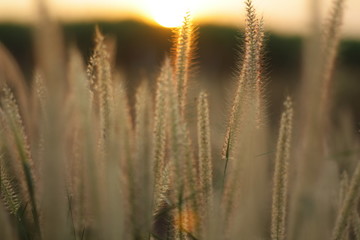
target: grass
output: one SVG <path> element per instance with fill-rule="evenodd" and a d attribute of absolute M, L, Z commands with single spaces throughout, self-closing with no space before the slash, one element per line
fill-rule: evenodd
<path fill-rule="evenodd" d="M 145 79 L 137 88 L 134 101 L 129 101 L 128 91 L 121 74 L 112 65 L 112 53 L 106 38 L 96 27 L 94 52 L 86 65 L 78 50 L 72 47 L 64 51 L 59 30 L 39 0 L 39 22 L 35 32 L 37 66 L 31 86 L 26 85 L 17 64 L 3 46 L 0 46 L 1 71 L 0 120 L 0 239 L 71 239 L 75 240 L 96 239 L 270 239 L 275 240 L 294 239 L 325 239 L 342 240 L 359 239 L 360 234 L 358 213 L 360 173 L 358 138 L 354 134 L 346 114 L 339 115 L 340 127 L 329 120 L 334 111 L 331 84 L 340 37 L 345 0 L 335 0 L 324 26 L 315 24 L 307 41 L 303 80 L 297 95 L 285 98 L 278 132 L 269 124 L 266 79 L 263 63 L 264 42 L 264 20 L 258 16 L 251 0 L 245 0 L 246 22 L 243 50 L 238 62 L 228 116 L 225 116 L 226 127 L 222 134 L 213 122 L 218 113 L 212 111 L 212 103 L 218 100 L 209 94 L 215 90 L 194 83 L 193 65 L 196 48 L 196 29 L 192 24 L 190 15 L 185 16 L 184 24 L 177 30 L 173 53 L 165 57 L 154 88 Z M 347 154 L 336 157 L 345 150 Z M 218 145 L 219 138 L 225 141 Z"/>

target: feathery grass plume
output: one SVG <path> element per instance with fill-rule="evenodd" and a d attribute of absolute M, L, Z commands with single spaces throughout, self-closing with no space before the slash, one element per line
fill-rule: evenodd
<path fill-rule="evenodd" d="M 199 210 L 200 229 L 201 233 L 206 225 L 206 221 L 208 216 L 208 211 L 210 211 L 212 206 L 212 201 L 213 195 L 212 190 L 213 186 L 212 181 L 212 169 L 211 146 L 210 130 L 209 109 L 208 102 L 206 93 L 202 91 L 199 96 L 197 113 L 198 112 L 198 152 L 199 186 L 199 204 L 200 212 Z"/>
<path fill-rule="evenodd" d="M 123 139 L 119 136 L 122 128 L 128 126 L 118 115 L 110 117 L 108 134 L 104 140 L 101 129 L 101 124 L 94 106 L 93 107 L 92 95 L 86 73 L 84 70 L 80 54 L 72 49 L 70 53 L 70 68 L 71 90 L 68 101 L 71 102 L 71 116 L 68 120 L 70 136 L 68 142 L 72 140 L 71 145 L 76 146 L 76 149 L 70 146 L 68 150 L 70 159 L 69 167 L 73 175 L 74 192 L 71 192 L 71 186 L 66 186 L 70 194 L 69 199 L 69 212 L 71 209 L 71 218 L 73 231 L 73 235 L 80 239 L 84 238 L 88 232 L 92 232 L 92 235 L 108 239 L 112 239 L 122 237 L 123 227 L 123 212 L 119 209 L 123 207 L 123 202 L 119 195 L 122 188 L 122 184 L 119 178 L 120 150 L 125 153 L 123 145 Z M 116 127 L 115 120 L 116 117 L 124 124 Z M 98 148 L 99 141 L 103 144 L 103 149 Z M 123 104 L 125 100 L 121 99 L 120 103 Z M 126 140 L 129 140 L 126 135 L 123 135 Z M 104 153 L 108 156 L 107 160 Z"/>
<path fill-rule="evenodd" d="M 255 110 L 258 117 L 264 114 L 259 111 L 264 110 L 261 103 L 263 90 L 261 89 L 263 85 L 261 79 L 261 64 L 260 62 L 261 58 L 260 54 L 262 50 L 264 33 L 263 32 L 263 22 L 258 20 L 251 0 L 245 1 L 246 7 L 246 17 L 245 40 L 245 53 L 241 62 L 240 60 L 241 66 L 239 66 L 240 74 L 238 78 L 237 87 L 233 102 L 226 134 L 225 141 L 223 148 L 223 158 L 226 162 L 226 167 L 228 162 L 234 155 L 233 145 L 232 143 L 237 141 L 239 129 L 244 117 L 248 118 L 252 117 L 244 113 L 247 110 L 253 111 Z M 255 106 L 248 107 L 254 102 L 255 98 Z M 263 120 L 257 119 L 258 123 Z"/>
<path fill-rule="evenodd" d="M 15 168 L 16 170 L 20 188 L 24 201 L 29 201 L 31 206 L 29 209 L 32 215 L 32 220 L 35 226 L 35 235 L 40 235 L 40 230 L 38 208 L 37 204 L 36 187 L 37 182 L 35 178 L 39 174 L 35 171 L 35 166 L 33 162 L 27 137 L 25 133 L 22 121 L 17 103 L 10 89 L 6 85 L 3 89 L 3 94 L 1 99 L 2 109 L 3 127 L 9 132 L 5 135 L 10 139 L 7 139 L 7 148 L 12 155 L 13 159 L 18 159 L 20 166 Z M 17 166 L 16 161 L 14 161 L 13 166 Z"/>
<path fill-rule="evenodd" d="M 157 80 L 157 86 L 155 104 L 154 129 L 154 134 L 153 139 L 154 145 L 153 150 L 154 172 L 154 183 L 155 187 L 154 191 L 154 201 L 156 202 L 159 198 L 159 194 L 165 194 L 158 191 L 163 188 L 160 183 L 162 178 L 162 175 L 167 163 L 165 163 L 166 138 L 166 134 L 168 123 L 168 118 L 167 113 L 168 107 L 168 95 L 169 87 L 167 84 L 172 81 L 172 68 L 170 62 L 170 58 L 166 57 L 162 67 L 161 72 Z M 155 210 L 156 208 L 157 203 L 155 203 Z"/>
<path fill-rule="evenodd" d="M 157 87 L 155 99 L 155 104 L 153 140 L 153 154 L 152 152 L 154 171 L 154 191 L 152 203 L 153 207 L 154 222 L 153 227 L 153 234 L 165 239 L 172 234 L 168 231 L 171 220 L 171 212 L 167 209 L 170 206 L 169 195 L 171 184 L 171 180 L 174 169 L 174 162 L 167 160 L 166 156 L 169 127 L 170 126 L 168 113 L 169 109 L 169 83 L 172 83 L 173 79 L 173 69 L 171 65 L 169 57 L 166 56 L 161 69 L 160 74 L 157 80 Z"/>
<path fill-rule="evenodd" d="M 5 207 L 7 208 L 10 213 L 16 215 L 19 209 L 21 204 L 17 193 L 15 189 L 14 184 L 11 180 L 5 168 L 6 168 L 2 156 L 0 156 L 0 198 L 1 198 L 3 202 Z"/>
<path fill-rule="evenodd" d="M 272 215 L 271 228 L 271 240 L 285 240 L 286 214 L 287 205 L 288 183 L 288 168 L 290 153 L 291 142 L 292 124 L 293 113 L 291 97 L 287 97 L 284 103 L 285 108 L 282 114 L 281 118 L 279 134 L 278 138 L 276 155 L 274 176 L 273 179 Z"/>
<path fill-rule="evenodd" d="M 4 86 L 2 90 L 1 103 L 4 116 L 3 116 L 6 123 L 4 122 L 7 126 L 6 126 L 11 133 L 10 133 L 14 139 L 16 148 L 21 161 L 24 166 L 26 165 L 31 174 L 33 179 L 34 173 L 30 172 L 35 169 L 30 150 L 30 147 L 28 143 L 28 138 L 25 132 L 22 116 L 20 115 L 20 111 L 16 100 L 14 95 L 9 87 Z M 11 150 L 12 146 L 7 147 Z"/>
<path fill-rule="evenodd" d="M 102 224 L 102 234 L 108 238 L 117 239 L 119 238 L 128 239 L 133 236 L 132 208 L 131 189 L 135 187 L 131 178 L 133 178 L 132 166 L 135 160 L 135 137 L 134 128 L 132 124 L 126 92 L 123 82 L 117 80 L 113 87 L 114 95 L 114 110 L 110 120 L 110 128 L 105 139 L 106 147 L 106 156 L 110 156 L 105 160 L 105 187 L 99 184 L 100 190 L 100 195 L 104 194 L 101 198 Z"/>
<path fill-rule="evenodd" d="M 264 119 L 259 119 L 266 116 L 264 116 L 263 95 L 264 91 L 263 87 L 262 70 L 261 66 L 262 64 L 261 60 L 261 55 L 263 46 L 264 36 L 263 19 L 258 19 L 253 5 L 251 0 L 245 1 L 246 7 L 246 13 L 245 44 L 245 53 L 241 70 L 243 74 L 245 89 L 246 93 L 244 94 L 248 95 L 245 100 L 244 99 L 245 104 L 251 104 L 251 102 L 255 100 L 255 106 L 253 106 L 256 116 L 256 120 L 258 124 L 263 124 Z"/>
<path fill-rule="evenodd" d="M 95 122 L 95 128 L 99 131 L 95 136 L 98 146 L 95 151 L 97 153 L 93 163 L 95 180 L 89 179 L 95 182 L 96 186 L 94 193 L 98 199 L 97 205 L 98 209 L 94 216 L 98 218 L 92 226 L 97 228 L 99 237 L 107 239 L 128 239 L 133 235 L 131 213 L 131 189 L 134 185 L 131 180 L 132 176 L 131 166 L 134 162 L 135 151 L 134 144 L 134 134 L 128 107 L 128 102 L 125 89 L 122 82 L 119 81 L 112 83 L 110 64 L 107 57 L 108 56 L 102 39 L 99 39 L 101 48 L 97 54 L 104 54 L 99 59 L 103 58 L 104 62 L 98 62 L 96 66 L 95 77 L 97 89 L 93 89 L 90 84 L 92 99 L 92 111 L 91 120 Z M 103 72 L 100 76 L 98 71 Z M 99 48 L 99 41 L 97 45 Z"/>
<path fill-rule="evenodd" d="M 263 63 L 264 41 L 265 35 L 264 24 L 264 20 L 262 16 L 258 21 L 257 26 L 257 69 L 256 92 L 256 102 L 257 116 L 256 120 L 257 120 L 258 127 L 264 126 L 267 122 L 267 117 L 266 108 L 267 106 L 265 88 L 265 80 Z"/>
<path fill-rule="evenodd" d="M 131 215 L 132 221 L 132 234 L 134 238 L 145 239 L 151 230 L 151 225 L 152 209 L 151 202 L 153 190 L 153 172 L 150 170 L 153 169 L 153 163 L 151 158 L 152 148 L 152 142 L 147 140 L 152 136 L 151 128 L 153 128 L 152 99 L 148 84 L 145 79 L 138 88 L 136 93 L 135 116 L 135 149 L 134 160 L 129 162 L 131 172 L 129 174 L 129 187 L 132 211 Z"/>
<path fill-rule="evenodd" d="M 153 229 L 152 234 L 154 234 L 162 239 L 166 239 L 172 235 L 171 228 L 171 212 L 170 210 L 174 207 L 170 201 L 169 196 L 170 189 L 172 182 L 171 183 L 172 178 L 171 173 L 172 175 L 174 171 L 173 166 L 173 162 L 170 161 L 165 165 L 163 170 L 159 177 L 158 184 L 156 191 L 157 194 L 153 201 L 153 206 L 154 204 L 153 211 Z"/>
<path fill-rule="evenodd" d="M 19 111 L 23 119 L 24 128 L 27 135 L 31 135 L 31 127 L 30 129 L 32 119 L 30 119 L 31 111 L 30 112 L 31 106 L 28 101 L 29 97 L 29 90 L 24 77 L 21 72 L 20 68 L 16 62 L 14 58 L 8 50 L 0 43 L 0 78 L 1 76 L 0 87 L 1 89 L 7 85 L 13 92 L 18 102 L 19 106 Z"/>
<path fill-rule="evenodd" d="M 179 166 L 185 166 L 177 161 L 186 160 L 179 155 L 178 148 L 183 144 L 178 144 L 177 139 L 174 135 L 184 132 L 177 129 L 180 120 L 178 100 L 178 96 L 172 94 L 177 91 L 174 88 L 174 83 L 173 69 L 170 62 L 170 58 L 166 57 L 163 63 L 160 74 L 157 81 L 157 87 L 155 103 L 154 142 L 153 152 L 155 184 L 154 189 L 154 235 L 161 237 L 175 237 L 174 229 L 179 234 L 181 234 L 179 230 L 170 226 L 170 213 L 173 217 L 172 222 L 180 215 L 177 210 L 172 210 L 172 205 L 177 206 L 171 202 L 178 202 L 177 194 L 181 195 L 184 193 L 179 193 L 180 185 L 184 184 L 182 180 L 183 176 L 179 171 Z M 169 145 L 170 151 L 166 154 L 167 139 L 169 139 Z M 168 198 L 170 188 L 175 188 Z M 169 153 L 169 162 L 165 157 Z"/>
<path fill-rule="evenodd" d="M 177 94 L 179 99 L 179 103 L 181 114 L 184 115 L 185 108 L 186 104 L 187 92 L 189 76 L 192 62 L 194 43 L 194 29 L 192 24 L 191 17 L 189 11 L 184 18 L 183 24 L 177 29 L 177 34 L 175 50 L 175 80 L 177 88 Z"/>
<path fill-rule="evenodd" d="M 223 202 L 225 209 L 225 226 L 230 226 L 226 221 L 230 221 L 230 216 L 234 214 L 233 208 L 235 203 L 238 202 L 235 198 L 239 193 L 233 189 L 240 189 L 239 185 L 241 181 L 247 181 L 255 183 L 250 175 L 240 173 L 240 171 L 245 171 L 245 168 L 249 167 L 262 175 L 259 171 L 263 171 L 265 166 L 264 161 L 260 161 L 257 170 L 253 168 L 255 163 L 252 154 L 256 155 L 255 151 L 254 144 L 263 145 L 265 135 L 263 135 L 265 128 L 265 110 L 263 98 L 263 89 L 261 63 L 261 53 L 263 45 L 263 24 L 262 20 L 258 20 L 251 0 L 245 1 L 246 9 L 245 44 L 243 57 L 239 62 L 239 74 L 237 82 L 237 87 L 231 109 L 230 116 L 226 131 L 222 154 L 225 164 L 223 175 Z M 250 197 L 249 193 L 243 192 L 241 195 L 246 199 Z M 264 183 L 258 179 L 257 184 Z M 261 152 L 262 146 L 256 150 Z M 246 209 L 250 209 L 244 207 L 246 204 L 240 204 Z M 246 188 L 252 192 L 249 186 Z M 246 169 L 247 173 L 251 169 Z M 231 172 L 227 171 L 231 169 Z M 255 220 L 255 214 L 253 214 Z"/>
<path fill-rule="evenodd" d="M 95 37 L 95 48 L 92 56 L 91 56 L 87 71 L 90 82 L 90 88 L 92 92 L 94 99 L 95 108 L 99 113 L 100 118 L 102 135 L 105 137 L 109 128 L 110 114 L 112 114 L 113 108 L 113 94 L 112 79 L 110 65 L 110 56 L 107 50 L 107 47 L 105 43 L 105 38 L 100 31 L 101 30 L 96 26 Z"/>
<path fill-rule="evenodd" d="M 177 210 L 176 208 L 173 220 L 174 220 L 175 233 L 179 234 L 180 238 L 188 239 L 190 236 L 190 239 L 197 238 L 200 233 L 199 224 L 199 212 L 200 208 L 199 203 L 196 196 L 199 194 L 200 190 L 198 189 L 196 176 L 197 172 L 195 159 L 192 152 L 191 143 L 187 129 L 186 125 L 184 124 L 185 128 L 184 151 L 182 159 L 175 159 L 175 161 L 181 160 L 181 161 L 184 166 L 176 168 L 176 163 L 175 166 L 175 171 L 178 175 L 176 176 L 174 173 L 174 181 L 178 181 L 180 173 L 184 176 L 181 182 L 175 185 L 179 189 L 175 189 L 175 191 L 177 198 L 175 202 L 177 206 Z"/>
<path fill-rule="evenodd" d="M 196 201 L 194 197 L 188 198 L 196 192 L 195 163 L 191 147 L 191 142 L 186 123 L 181 113 L 181 108 L 177 92 L 176 84 L 172 78 L 166 78 L 169 89 L 167 97 L 169 100 L 169 108 L 168 112 L 169 120 L 169 155 L 170 161 L 173 161 L 174 171 L 173 175 L 174 183 L 173 190 L 171 196 L 171 201 L 177 204 L 178 208 L 174 210 L 174 219 L 178 219 L 178 223 L 182 226 L 187 226 L 190 220 L 190 215 L 184 213 L 188 211 L 197 211 Z M 194 234 L 181 231 L 187 228 L 180 227 L 182 228 L 174 228 L 175 232 L 175 238 L 183 239 L 189 234 Z"/>
<path fill-rule="evenodd" d="M 341 27 L 343 21 L 345 0 L 332 0 L 332 7 L 328 15 L 328 19 L 324 27 L 323 37 L 321 44 L 322 50 L 321 54 L 322 60 L 322 65 L 320 71 L 320 77 L 323 85 L 322 88 L 321 105 L 320 109 L 323 111 L 322 116 L 328 116 L 331 105 L 331 80 L 333 73 L 338 46 L 340 42 Z"/>
<path fill-rule="evenodd" d="M 45 0 L 37 0 L 37 20 L 35 25 L 34 38 L 35 48 L 38 66 L 44 77 L 44 81 L 48 94 L 45 109 L 46 117 L 38 119 L 44 139 L 44 151 L 43 158 L 41 162 L 41 179 L 39 186 L 41 209 L 45 209 L 41 215 L 42 238 L 47 239 L 65 239 L 69 238 L 70 232 L 67 213 L 68 207 L 68 202 L 66 198 L 65 174 L 66 158 L 66 134 L 69 103 L 67 98 L 69 83 L 66 74 L 63 39 L 59 26 L 49 13 Z M 44 123 L 44 119 L 51 123 L 51 127 L 47 127 Z"/>
<path fill-rule="evenodd" d="M 337 217 L 335 225 L 333 232 L 332 237 L 333 240 L 341 240 L 342 238 L 348 222 L 351 218 L 354 209 L 359 198 L 360 180 L 360 164 L 358 163 L 356 168 L 351 179 L 349 187 Z"/>
<path fill-rule="evenodd" d="M 124 213 L 120 207 L 124 202 L 120 196 L 120 193 L 123 189 L 123 183 L 119 178 L 120 167 L 122 163 L 128 164 L 132 160 L 127 155 L 131 148 L 124 145 L 122 137 L 130 142 L 132 142 L 126 133 L 128 125 L 123 116 L 127 114 L 125 107 L 118 107 L 115 105 L 114 92 L 117 88 L 113 84 L 110 62 L 110 56 L 105 42 L 105 38 L 97 27 L 95 31 L 95 48 L 89 62 L 87 70 L 90 90 L 90 97 L 93 113 L 97 116 L 99 133 L 97 137 L 97 157 L 99 160 L 94 162 L 95 166 L 96 185 L 95 194 L 98 194 L 99 206 L 98 213 L 100 221 L 100 227 L 99 234 L 108 239 L 113 239 L 123 234 L 122 228 L 115 228 L 115 222 L 123 222 Z M 125 95 L 122 93 L 118 95 L 116 101 L 127 102 L 121 98 Z M 124 123 L 120 128 L 118 125 L 118 121 Z M 107 219 L 111 219 L 111 224 L 107 223 Z"/>
<path fill-rule="evenodd" d="M 73 48 L 69 52 L 70 59 L 69 68 L 69 78 L 71 83 L 68 98 L 71 103 L 70 118 L 67 120 L 68 124 L 68 134 L 67 163 L 67 188 L 69 211 L 73 235 L 77 238 L 81 239 L 82 230 L 90 228 L 93 223 L 92 218 L 98 218 L 99 215 L 98 182 L 96 181 L 98 176 L 95 172 L 95 159 L 97 159 L 97 154 L 95 150 L 96 142 L 96 133 L 98 132 L 92 112 L 90 94 L 87 77 L 84 65 L 79 52 Z"/>
<path fill-rule="evenodd" d="M 68 76 L 71 81 L 69 88 L 68 101 L 72 103 L 69 107 L 69 117 L 67 120 L 68 126 L 66 130 L 67 132 L 66 137 L 68 145 L 65 150 L 66 152 L 66 160 L 65 164 L 66 170 L 66 190 L 69 200 L 69 207 L 71 207 L 71 215 L 73 223 L 74 221 L 74 212 L 77 211 L 75 202 L 77 201 L 78 196 L 82 194 L 83 186 L 79 186 L 83 174 L 81 165 L 83 165 L 82 159 L 82 143 L 83 139 L 80 138 L 81 127 L 79 122 L 81 117 L 78 115 L 81 109 L 80 105 L 81 103 L 81 98 L 75 95 L 79 89 L 77 89 L 79 84 L 78 82 L 86 80 L 86 75 L 82 75 L 84 74 L 83 66 L 78 54 L 75 49 L 70 49 L 69 54 L 70 55 L 68 70 Z"/>

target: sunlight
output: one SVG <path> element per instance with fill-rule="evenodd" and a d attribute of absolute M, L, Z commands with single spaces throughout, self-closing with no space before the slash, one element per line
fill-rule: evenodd
<path fill-rule="evenodd" d="M 177 27 L 181 25 L 187 12 L 189 11 L 193 12 L 195 8 L 199 1 L 193 0 L 156 0 L 152 1 L 150 6 L 149 4 L 149 8 L 151 16 L 157 23 L 163 26 L 168 28 Z"/>

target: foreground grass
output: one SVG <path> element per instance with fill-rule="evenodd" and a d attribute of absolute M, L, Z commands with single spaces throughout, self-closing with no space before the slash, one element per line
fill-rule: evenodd
<path fill-rule="evenodd" d="M 192 25 L 190 16 L 186 16 L 183 26 L 179 28 L 174 46 L 174 54 L 164 59 L 157 81 L 155 95 L 145 80 L 137 89 L 134 104 L 130 104 L 126 87 L 120 73 L 111 68 L 111 57 L 105 37 L 96 29 L 94 51 L 86 66 L 76 48 L 68 49 L 65 57 L 59 31 L 41 4 L 39 8 L 41 18 L 36 33 L 38 68 L 30 89 L 25 83 L 11 55 L 1 46 L 2 65 L 0 122 L 1 126 L 0 185 L 1 194 L 0 215 L 0 239 L 271 239 L 348 239 L 352 236 L 359 237 L 359 217 L 357 209 L 360 179 L 357 148 L 358 143 L 351 130 L 347 115 L 340 119 L 343 124 L 336 128 L 328 119 L 332 110 L 331 79 L 338 44 L 343 8 L 343 0 L 335 0 L 329 18 L 322 31 L 316 25 L 308 45 L 308 63 L 305 67 L 304 81 L 298 96 L 286 97 L 278 133 L 272 130 L 267 119 L 266 83 L 263 70 L 264 30 L 263 19 L 259 18 L 250 0 L 246 0 L 246 22 L 244 50 L 239 63 L 226 129 L 223 134 L 215 135 L 211 119 L 211 97 L 203 87 L 194 87 L 192 79 L 193 56 L 196 33 Z M 334 158 L 338 150 L 351 149 L 348 158 Z M 215 143 L 217 138 L 224 138 L 221 153 L 216 153 L 220 148 Z M 191 93 L 197 95 L 196 103 L 189 101 Z M 192 113 L 197 117 L 192 122 Z"/>

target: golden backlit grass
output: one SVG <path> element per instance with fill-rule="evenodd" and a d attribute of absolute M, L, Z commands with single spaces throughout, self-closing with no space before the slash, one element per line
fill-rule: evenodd
<path fill-rule="evenodd" d="M 335 0 L 326 22 L 321 28 L 314 27 L 313 34 L 308 40 L 304 78 L 297 95 L 284 99 L 284 110 L 279 121 L 278 130 L 269 125 L 263 64 L 264 36 L 264 21 L 257 13 L 251 0 L 245 0 L 246 20 L 244 49 L 238 63 L 235 84 L 228 115 L 222 117 L 226 123 L 225 131 L 220 134 L 213 122 L 212 101 L 216 101 L 205 87 L 195 86 L 192 71 L 196 32 L 189 15 L 185 16 L 184 23 L 177 31 L 173 54 L 164 58 L 156 83 L 156 90 L 145 80 L 138 86 L 134 103 L 130 105 L 127 88 L 120 72 L 113 68 L 105 36 L 96 27 L 94 51 L 88 62 L 84 63 L 77 49 L 72 47 L 64 54 L 60 31 L 39 0 L 39 22 L 35 32 L 37 67 L 30 87 L 25 83 L 15 61 L 4 47 L 0 46 L 1 93 L 0 100 L 0 239 L 82 239 L 270 239 L 274 240 L 295 239 L 317 240 L 322 239 L 347 240 L 360 236 L 358 211 L 360 176 L 359 156 L 355 151 L 345 160 L 332 158 L 339 146 L 331 138 L 345 138 L 342 147 L 355 150 L 359 143 L 352 133 L 347 116 L 341 118 L 342 126 L 336 127 L 329 119 L 332 110 L 331 80 L 339 43 L 344 0 Z M 190 91 L 197 96 L 196 102 L 190 100 Z M 221 147 L 214 139 L 225 139 Z M 190 118 L 193 109 L 196 121 Z"/>

